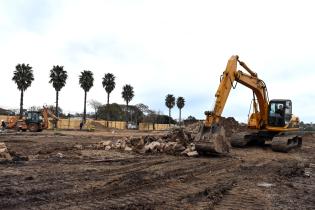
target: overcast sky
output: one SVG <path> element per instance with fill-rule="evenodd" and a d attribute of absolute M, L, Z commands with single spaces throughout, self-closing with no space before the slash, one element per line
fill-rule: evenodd
<path fill-rule="evenodd" d="M 91 70 L 94 74 L 95 81 L 94 86 L 88 93 L 88 100 L 94 99 L 102 103 L 106 103 L 106 93 L 101 84 L 102 77 L 109 72 L 116 76 L 116 87 L 110 96 L 110 102 L 124 103 L 121 94 L 123 85 L 128 84 L 134 86 L 135 96 L 130 104 L 144 103 L 152 109 L 168 114 L 164 99 L 167 94 L 184 97 L 186 101 L 182 114 L 184 118 L 190 115 L 203 119 L 204 111 L 212 109 L 214 102 L 214 95 L 219 84 L 219 79 L 230 56 L 236 54 L 267 83 L 270 99 L 276 98 L 291 99 L 293 103 L 293 112 L 305 122 L 315 122 L 314 90 L 315 74 L 315 19 L 314 4 L 312 0 L 276 0 L 253 1 L 237 0 L 204 1 L 198 0 L 158 0 L 154 1 L 118 0 L 0 0 L 0 69 L 1 73 L 0 84 L 1 91 L 0 108 L 19 108 L 20 94 L 12 80 L 13 72 L 17 63 L 27 63 L 33 67 L 35 79 L 25 93 L 24 108 L 55 103 L 55 91 L 49 82 L 49 72 L 53 65 L 63 65 L 68 74 L 67 85 L 61 90 L 59 104 L 66 113 L 83 112 L 84 93 L 78 84 L 80 71 Z M 223 116 L 231 116 L 246 123 L 252 94 L 250 90 L 238 84 L 236 89 L 232 90 L 224 111 Z M 178 118 L 178 110 L 174 107 L 172 114 L 174 118 Z"/>

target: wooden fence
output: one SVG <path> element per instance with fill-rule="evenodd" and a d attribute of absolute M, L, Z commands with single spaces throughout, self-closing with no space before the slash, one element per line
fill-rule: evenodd
<path fill-rule="evenodd" d="M 169 127 L 169 124 L 161 124 L 145 123 L 139 123 L 139 130 L 165 130 L 170 129 L 168 128 L 175 126 L 171 124 Z"/>
<path fill-rule="evenodd" d="M 101 128 L 110 128 L 121 129 L 125 129 L 126 125 L 126 122 L 120 121 L 112 121 L 98 120 L 94 120 L 88 119 L 85 125 L 85 127 L 95 127 L 96 129 Z M 58 121 L 58 125 L 57 125 L 59 129 L 79 129 L 80 125 L 81 119 L 69 118 L 71 119 L 61 119 Z M 143 123 L 139 123 L 139 125 L 138 129 L 141 130 L 166 130 L 170 128 L 169 124 L 163 124 Z M 4 115 L 0 115 L 0 120 L 8 121 L 8 116 Z M 53 129 L 53 122 L 54 121 L 50 120 L 49 121 L 48 129 Z M 175 125 L 171 125 L 171 128 L 173 126 Z"/>

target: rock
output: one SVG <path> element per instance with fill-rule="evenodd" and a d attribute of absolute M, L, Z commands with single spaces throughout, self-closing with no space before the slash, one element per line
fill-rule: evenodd
<path fill-rule="evenodd" d="M 83 148 L 83 146 L 79 144 L 75 144 L 77 145 L 74 145 L 74 149 L 75 148 L 79 150 L 82 150 Z"/>
<path fill-rule="evenodd" d="M 59 152 L 60 153 L 58 153 L 55 155 L 59 158 L 64 158 L 64 154 L 63 154 Z"/>
<path fill-rule="evenodd" d="M 157 141 L 160 143 L 163 143 L 165 141 L 161 138 L 160 137 Z"/>
<path fill-rule="evenodd" d="M 164 152 L 165 146 L 166 144 L 162 142 L 158 142 L 160 143 L 159 151 L 158 149 L 159 152 Z"/>
<path fill-rule="evenodd" d="M 124 150 L 127 151 L 132 151 L 132 148 L 128 146 L 126 146 Z"/>
<path fill-rule="evenodd" d="M 149 144 L 145 145 L 145 152 L 155 152 L 159 150 L 160 150 L 160 148 L 161 144 L 159 142 L 155 141 L 153 142 L 152 142 Z"/>
<path fill-rule="evenodd" d="M 121 145 L 121 143 L 120 142 L 116 142 L 114 145 L 115 150 L 116 149 L 120 149 Z"/>
<path fill-rule="evenodd" d="M 100 144 L 104 147 L 108 146 L 112 146 L 112 141 L 108 140 L 104 141 L 101 141 Z"/>
<path fill-rule="evenodd" d="M 147 144 L 157 141 L 157 138 L 153 136 L 145 136 L 144 139 L 144 144 Z"/>
<path fill-rule="evenodd" d="M 174 128 L 176 129 L 172 129 L 164 138 L 168 139 L 170 141 L 175 141 L 182 144 L 182 145 L 186 146 L 190 143 L 191 143 L 193 139 L 192 138 L 190 132 L 186 131 L 182 128 Z"/>
<path fill-rule="evenodd" d="M 132 137 L 131 139 L 130 137 L 130 142 L 131 146 L 135 146 L 144 145 L 144 142 L 142 138 L 138 137 Z"/>
<path fill-rule="evenodd" d="M 1 142 L 0 145 L 0 161 L 1 159 L 4 160 L 12 160 L 12 158 L 5 144 L 6 143 Z"/>
<path fill-rule="evenodd" d="M 187 155 L 187 153 L 192 152 L 191 147 L 187 147 L 184 151 L 181 152 L 181 155 Z"/>
<path fill-rule="evenodd" d="M 177 152 L 181 152 L 185 150 L 185 148 L 182 144 L 178 143 L 174 146 L 174 151 Z"/>
<path fill-rule="evenodd" d="M 268 188 L 274 186 L 274 184 L 265 182 L 260 182 L 262 183 L 257 183 L 257 186 L 261 187 L 265 187 Z"/>
<path fill-rule="evenodd" d="M 196 150 L 195 145 L 196 144 L 192 143 L 191 142 L 190 147 L 192 151 Z"/>
<path fill-rule="evenodd" d="M 189 152 L 188 151 L 187 156 L 191 157 L 195 157 L 199 155 L 197 151 L 191 151 L 193 152 Z"/>
<path fill-rule="evenodd" d="M 113 147 L 117 149 L 123 149 L 127 146 L 126 145 L 125 139 L 121 139 L 117 140 L 117 141 L 114 145 Z"/>

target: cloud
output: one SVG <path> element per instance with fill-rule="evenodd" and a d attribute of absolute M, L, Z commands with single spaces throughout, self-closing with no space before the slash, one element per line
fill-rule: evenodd
<path fill-rule="evenodd" d="M 125 103 L 120 96 L 123 84 L 131 84 L 135 89 L 135 97 L 131 103 L 147 103 L 151 108 L 168 113 L 164 103 L 165 96 L 169 93 L 186 98 L 186 104 L 183 110 L 183 118 L 192 115 L 202 119 L 205 110 L 209 110 L 213 105 L 215 92 L 219 83 L 219 78 L 225 67 L 227 61 L 231 55 L 237 54 L 266 82 L 269 92 L 270 98 L 291 98 L 297 115 L 304 121 L 314 121 L 314 117 L 310 112 L 314 106 L 310 103 L 302 103 L 313 96 L 312 82 L 315 77 L 313 55 L 315 31 L 312 27 L 315 16 L 312 10 L 313 6 L 311 1 L 270 1 L 256 2 L 243 0 L 239 1 L 146 1 L 96 1 L 72 0 L 58 1 L 52 0 L 40 1 L 33 0 L 29 1 L 1 1 L 0 6 L 0 56 L 4 58 L 0 65 L 1 73 L 0 86 L 9 90 L 1 94 L 7 99 L 2 101 L 0 106 L 17 107 L 19 103 L 18 91 L 11 79 L 15 65 L 21 62 L 29 63 L 34 69 L 35 81 L 25 94 L 25 107 L 55 103 L 54 90 L 48 82 L 49 71 L 53 65 L 64 65 L 69 75 L 69 80 L 60 93 L 60 105 L 67 112 L 81 112 L 83 108 L 83 92 L 78 84 L 78 77 L 81 71 L 87 69 L 93 71 L 95 79 L 95 85 L 88 94 L 88 99 L 94 99 L 105 103 L 106 95 L 100 81 L 106 72 L 115 73 L 118 85 L 111 95 L 111 102 Z M 231 93 L 223 114 L 227 116 L 233 116 L 245 122 L 252 95 L 250 90 L 239 85 Z M 178 116 L 178 109 L 173 109 L 174 116 Z"/>

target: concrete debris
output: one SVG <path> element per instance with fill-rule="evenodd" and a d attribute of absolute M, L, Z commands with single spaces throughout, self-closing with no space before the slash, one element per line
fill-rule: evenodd
<path fill-rule="evenodd" d="M 199 155 L 197 151 L 190 151 L 192 152 L 188 152 L 187 155 L 187 156 L 191 157 L 195 157 Z"/>
<path fill-rule="evenodd" d="M 113 145 L 112 144 L 112 141 L 108 140 L 107 141 L 103 141 L 99 143 L 104 147 Z"/>
<path fill-rule="evenodd" d="M 59 152 L 59 153 L 56 154 L 56 157 L 60 158 L 64 158 L 64 154 L 63 154 Z"/>
<path fill-rule="evenodd" d="M 257 183 L 257 186 L 261 187 L 265 187 L 268 188 L 274 186 L 274 184 L 265 182 L 260 182 L 262 183 Z"/>
<path fill-rule="evenodd" d="M 161 151 L 161 143 L 157 142 L 158 141 L 154 141 L 144 146 L 145 150 L 145 152 L 154 152 Z"/>
<path fill-rule="evenodd" d="M 133 151 L 139 153 L 163 153 L 175 155 L 186 155 L 190 157 L 199 156 L 195 149 L 194 138 L 195 134 L 199 131 L 202 122 L 197 122 L 185 128 L 175 128 L 171 129 L 168 133 L 162 136 L 157 136 L 149 135 L 141 137 L 135 137 L 131 136 L 122 138 L 117 140 L 107 140 L 99 142 L 96 146 L 96 149 L 108 150 L 115 149 L 125 151 Z M 233 118 L 223 118 L 222 120 L 225 127 L 233 131 L 239 130 L 240 124 Z M 214 146 L 220 146 L 219 144 Z"/>
<path fill-rule="evenodd" d="M 313 170 L 311 169 L 315 168 L 315 164 L 311 163 L 310 163 L 308 168 L 305 168 L 304 171 L 304 175 L 308 177 L 311 177 L 312 176 L 312 172 Z"/>
<path fill-rule="evenodd" d="M 82 150 L 83 148 L 83 146 L 79 144 L 75 144 L 77 145 L 74 145 L 74 149 L 75 148 L 79 150 Z"/>
<path fill-rule="evenodd" d="M 5 144 L 6 143 L 0 142 L 0 160 L 12 160 L 12 158 Z"/>
<path fill-rule="evenodd" d="M 126 151 L 133 151 L 139 153 L 163 153 L 177 155 L 184 155 L 195 156 L 199 154 L 195 152 L 195 147 L 192 136 L 191 136 L 190 132 L 184 130 L 180 128 L 174 128 L 170 132 L 163 136 L 155 136 L 149 135 L 142 137 L 133 137 L 133 136 L 121 138 L 116 141 L 112 141 L 108 140 L 99 142 L 96 146 L 97 149 L 107 150 L 116 149 Z"/>
<path fill-rule="evenodd" d="M 127 151 L 132 151 L 132 148 L 128 146 L 126 146 L 124 150 Z"/>

